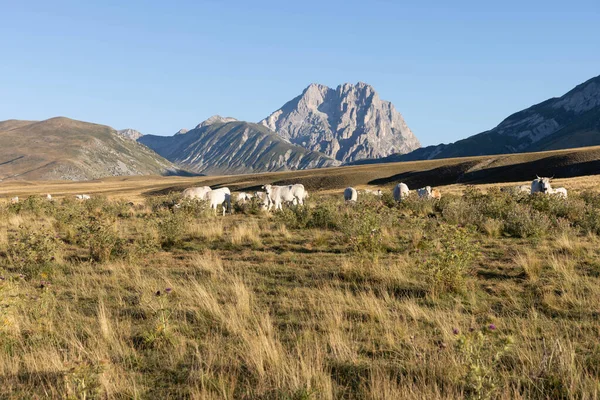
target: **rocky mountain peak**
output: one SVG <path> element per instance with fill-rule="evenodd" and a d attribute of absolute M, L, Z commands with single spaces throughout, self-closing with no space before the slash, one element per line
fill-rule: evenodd
<path fill-rule="evenodd" d="M 183 128 L 181 129 L 176 133 L 174 134 L 177 135 L 183 135 L 189 132 L 188 129 Z"/>
<path fill-rule="evenodd" d="M 144 135 L 140 132 L 136 130 L 132 129 L 124 129 L 122 130 L 118 130 L 117 133 L 126 138 L 131 140 L 136 141 L 141 137 Z"/>
<path fill-rule="evenodd" d="M 225 123 L 237 121 L 237 119 L 230 117 L 223 117 L 219 115 L 214 115 L 212 116 L 195 127 L 199 128 L 203 127 L 217 123 Z"/>
<path fill-rule="evenodd" d="M 340 161 L 352 161 L 367 158 L 379 158 L 395 153 L 406 153 L 420 147 L 420 143 L 407 126 L 402 116 L 391 103 L 380 99 L 373 87 L 363 82 L 355 84 L 347 83 L 340 85 L 335 89 L 316 83 L 310 85 L 297 97 L 289 102 L 260 122 L 292 143 L 302 146 L 310 150 L 324 153 Z"/>

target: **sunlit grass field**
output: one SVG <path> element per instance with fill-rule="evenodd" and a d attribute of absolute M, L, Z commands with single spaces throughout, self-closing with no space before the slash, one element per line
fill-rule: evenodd
<path fill-rule="evenodd" d="M 3 186 L 6 195 L 21 194 L 19 204 L 0 204 L 0 398 L 60 398 L 325 399 L 550 398 L 597 399 L 600 374 L 600 194 L 595 187 L 598 176 L 556 181 L 570 190 L 568 200 L 543 195 L 527 196 L 500 192 L 495 185 L 442 187 L 442 200 L 422 200 L 412 197 L 396 205 L 387 189 L 382 197 L 359 195 L 358 204 L 344 204 L 340 189 L 312 191 L 307 205 L 272 214 L 263 213 L 255 202 L 235 206 L 233 215 L 214 217 L 202 202 L 184 202 L 164 188 L 189 185 L 193 178 L 150 187 L 121 180 L 113 190 L 80 203 L 70 194 L 88 192 L 86 184 L 55 184 L 67 189 L 51 203 L 42 198 L 48 186 L 28 198 L 25 186 Z"/>

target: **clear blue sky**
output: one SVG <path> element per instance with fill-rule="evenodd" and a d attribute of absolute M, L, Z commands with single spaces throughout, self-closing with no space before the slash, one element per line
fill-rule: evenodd
<path fill-rule="evenodd" d="M 256 122 L 299 94 L 312 81 L 336 87 L 339 83 L 364 81 L 373 85 L 383 99 L 392 101 L 424 145 L 452 141 L 491 128 L 509 114 L 553 96 L 561 95 L 576 85 L 600 73 L 600 1 L 509 0 L 493 2 L 483 1 L 274 1 L 0 1 L 0 119 L 45 119 L 58 115 L 156 134 L 171 134 L 183 127 L 190 128 L 215 113 Z"/>

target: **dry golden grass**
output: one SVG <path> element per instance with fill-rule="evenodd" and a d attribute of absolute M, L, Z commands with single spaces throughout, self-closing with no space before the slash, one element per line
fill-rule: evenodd
<path fill-rule="evenodd" d="M 147 205 L 119 215 L 104 203 L 67 205 L 47 213 L 0 209 L 0 375 L 0 398 L 195 398 L 329 399 L 348 398 L 380 399 L 533 398 L 598 398 L 599 362 L 597 306 L 600 302 L 600 256 L 597 233 L 586 233 L 575 226 L 548 231 L 535 237 L 508 237 L 500 226 L 484 225 L 474 232 L 446 222 L 441 203 L 384 206 L 384 199 L 344 209 L 341 197 L 311 193 L 310 210 L 327 202 L 341 227 L 334 229 L 288 227 L 281 216 L 236 214 L 223 217 L 184 215 L 178 241 L 156 248 L 159 221 L 180 211 L 161 210 L 155 213 Z M 23 227 L 36 231 L 48 230 L 63 243 L 47 266 L 31 268 L 10 261 L 6 252 Z M 431 267 L 455 263 L 458 258 L 469 263 L 461 274 L 463 284 L 455 290 L 435 290 L 426 283 L 433 280 Z M 91 222 L 105 219 L 111 229 L 91 234 L 100 245 L 114 246 L 105 261 L 93 261 L 85 238 Z M 468 234 L 468 257 L 446 240 L 456 232 Z M 378 230 L 360 226 L 362 220 L 380 221 Z M 367 213 L 370 205 L 381 210 L 377 215 Z"/>
<path fill-rule="evenodd" d="M 233 227 L 230 237 L 231 243 L 237 245 L 247 244 L 251 244 L 257 246 L 261 244 L 260 235 L 260 229 L 256 221 L 249 221 L 247 222 L 243 222 Z"/>

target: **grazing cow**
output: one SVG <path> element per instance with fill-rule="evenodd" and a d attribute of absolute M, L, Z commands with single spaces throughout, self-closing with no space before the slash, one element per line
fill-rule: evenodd
<path fill-rule="evenodd" d="M 260 204 L 264 210 L 268 210 L 270 207 L 270 200 L 266 193 L 266 192 L 261 191 L 257 191 L 254 193 L 254 197 L 259 199 L 260 200 Z"/>
<path fill-rule="evenodd" d="M 517 185 L 519 186 L 514 186 L 504 187 L 500 188 L 500 191 L 506 193 L 515 194 L 519 194 L 523 193 L 526 194 L 530 194 L 531 192 L 531 185 Z"/>
<path fill-rule="evenodd" d="M 224 187 L 216 189 L 212 190 L 214 191 L 221 191 L 227 194 L 231 195 L 230 189 L 227 187 Z"/>
<path fill-rule="evenodd" d="M 515 187 L 515 189 L 517 192 L 518 193 L 525 193 L 530 194 L 531 192 L 531 186 L 529 185 L 519 185 Z"/>
<path fill-rule="evenodd" d="M 356 202 L 357 200 L 358 193 L 357 193 L 356 189 L 352 188 L 353 187 L 349 187 L 344 190 L 344 197 L 345 201 L 349 201 Z"/>
<path fill-rule="evenodd" d="M 276 210 L 278 209 L 282 209 L 282 203 L 287 202 L 294 204 L 304 204 L 305 192 L 306 192 L 302 184 L 293 184 L 295 185 L 283 186 L 265 185 L 262 187 L 265 191 L 269 200 L 269 209 L 274 205 Z"/>
<path fill-rule="evenodd" d="M 214 213 L 216 216 L 218 206 L 221 205 L 223 210 L 222 213 L 223 217 L 225 215 L 226 211 L 231 209 L 231 195 L 222 190 L 213 190 L 206 193 L 204 199 L 209 202 L 211 209 L 214 209 Z"/>
<path fill-rule="evenodd" d="M 304 190 L 303 198 L 302 199 L 302 203 L 299 204 L 303 204 L 305 199 L 309 198 L 309 194 L 307 190 Z"/>
<path fill-rule="evenodd" d="M 551 184 L 550 182 L 552 178 L 542 177 L 542 178 L 538 177 L 532 182 L 531 189 L 531 194 L 535 193 L 554 194 L 567 199 L 567 190 L 564 188 L 552 188 Z"/>
<path fill-rule="evenodd" d="M 441 199 L 441 192 L 437 189 L 433 189 L 431 193 L 431 197 L 435 199 Z"/>
<path fill-rule="evenodd" d="M 304 186 L 300 182 L 294 185 L 282 186 L 265 185 L 262 187 L 265 191 L 269 200 L 269 210 L 274 205 L 276 210 L 281 210 L 283 203 L 304 204 L 305 193 Z"/>
<path fill-rule="evenodd" d="M 395 201 L 400 202 L 401 200 L 409 195 L 409 189 L 407 185 L 403 183 L 398 183 L 395 187 L 393 191 L 393 196 L 395 200 Z"/>
<path fill-rule="evenodd" d="M 11 200 L 11 204 L 15 204 L 19 203 L 19 197 L 17 196 L 13 197 Z"/>
<path fill-rule="evenodd" d="M 83 201 L 84 200 L 88 200 L 92 198 L 89 195 L 85 194 L 80 194 L 75 196 L 76 199 L 79 200 Z"/>
<path fill-rule="evenodd" d="M 241 192 L 236 194 L 236 202 L 239 203 L 245 203 L 246 201 L 250 201 L 253 196 L 253 195 L 250 194 L 245 192 Z"/>
<path fill-rule="evenodd" d="M 418 195 L 420 197 L 418 198 L 426 199 L 430 199 L 432 196 L 432 188 L 429 186 L 427 186 L 416 190 Z"/>
<path fill-rule="evenodd" d="M 548 193 L 554 194 L 558 196 L 566 199 L 568 197 L 566 188 L 562 187 L 557 188 L 551 189 L 552 190 Z"/>
<path fill-rule="evenodd" d="M 46 197 L 47 201 L 53 201 L 53 199 L 51 195 L 52 194 L 47 194 Z"/>
<path fill-rule="evenodd" d="M 534 180 L 532 181 L 530 194 L 539 193 L 546 193 L 550 190 L 552 189 L 551 186 L 550 182 L 551 178 L 543 177 L 539 177 L 539 176 Z"/>
<path fill-rule="evenodd" d="M 208 186 L 204 186 L 202 187 L 193 187 L 185 189 L 182 194 L 183 198 L 202 200 L 205 198 L 206 193 L 210 192 L 212 189 Z"/>

